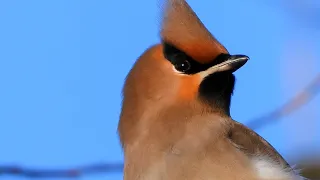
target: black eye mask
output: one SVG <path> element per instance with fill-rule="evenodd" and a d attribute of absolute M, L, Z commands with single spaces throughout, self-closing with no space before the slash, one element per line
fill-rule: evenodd
<path fill-rule="evenodd" d="M 187 74 L 195 74 L 199 72 L 204 71 L 213 66 L 221 63 L 228 59 L 231 56 L 228 54 L 220 54 L 219 56 L 212 60 L 212 63 L 204 64 L 202 64 L 196 61 L 185 53 L 176 48 L 168 43 L 163 43 L 164 48 L 163 52 L 166 59 L 172 63 L 176 70 L 182 73 Z"/>

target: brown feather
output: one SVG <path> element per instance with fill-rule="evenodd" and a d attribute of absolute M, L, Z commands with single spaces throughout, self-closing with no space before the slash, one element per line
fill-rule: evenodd
<path fill-rule="evenodd" d="M 228 132 L 228 137 L 231 141 L 233 143 L 243 152 L 249 157 L 262 156 L 266 156 L 270 158 L 274 162 L 278 164 L 284 169 L 290 168 L 290 166 L 285 160 L 267 141 L 252 130 L 248 128 L 239 122 L 233 121 L 233 122 L 230 127 L 229 134 Z"/>
<path fill-rule="evenodd" d="M 206 63 L 210 62 L 222 53 L 228 54 L 227 50 L 207 29 L 200 20 L 185 0 L 169 0 L 165 3 L 161 31 L 161 37 L 164 41 L 173 45 L 201 63 Z"/>

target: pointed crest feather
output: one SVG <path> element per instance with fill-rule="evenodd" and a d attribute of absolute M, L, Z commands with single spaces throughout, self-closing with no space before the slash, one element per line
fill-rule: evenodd
<path fill-rule="evenodd" d="M 163 14 L 162 25 L 160 33 L 162 40 L 173 45 L 201 63 L 206 63 L 213 60 L 217 56 L 222 53 L 228 53 L 227 49 L 221 44 L 215 38 L 206 28 L 185 0 L 166 0 L 164 4 Z"/>

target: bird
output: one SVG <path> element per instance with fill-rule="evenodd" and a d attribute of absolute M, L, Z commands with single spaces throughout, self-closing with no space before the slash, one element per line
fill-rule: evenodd
<path fill-rule="evenodd" d="M 130 180 L 269 180 L 274 179 L 281 180 L 304 179 L 277 151 L 272 145 L 255 132 L 231 117 L 230 106 L 235 84 L 235 72 L 250 61 L 248 56 L 240 54 L 231 54 L 205 26 L 191 7 L 185 0 L 167 0 L 163 2 L 159 34 L 160 38 L 159 43 L 149 47 L 139 56 L 126 76 L 122 92 L 122 103 L 118 126 L 118 132 L 124 156 L 123 180 Z"/>

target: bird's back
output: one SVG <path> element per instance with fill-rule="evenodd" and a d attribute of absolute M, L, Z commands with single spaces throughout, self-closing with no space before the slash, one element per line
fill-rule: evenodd
<path fill-rule="evenodd" d="M 263 138 L 255 132 L 240 123 L 232 120 L 229 132 L 227 137 L 234 146 L 236 148 L 244 154 L 250 161 L 254 168 L 256 174 L 262 179 L 305 179 L 299 175 L 296 170 L 292 168 L 284 158 Z"/>

